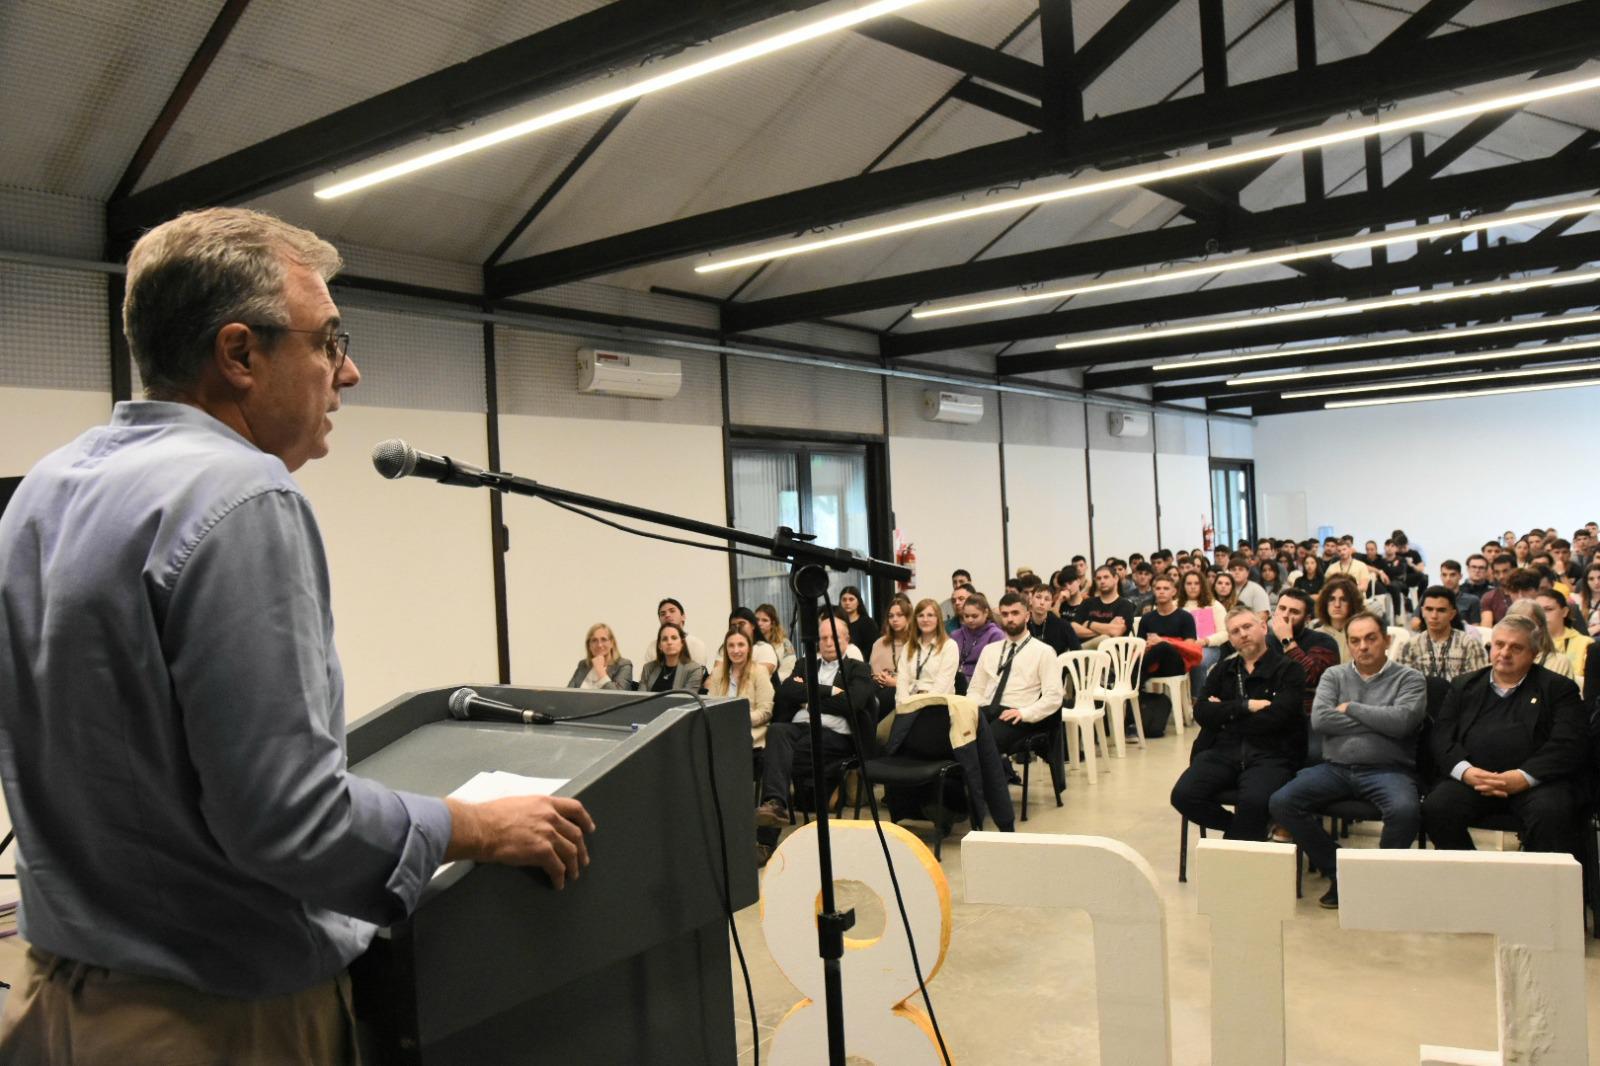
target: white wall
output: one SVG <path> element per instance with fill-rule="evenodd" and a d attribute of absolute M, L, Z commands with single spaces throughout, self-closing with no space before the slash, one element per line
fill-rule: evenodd
<path fill-rule="evenodd" d="M 1090 448 L 1090 489 L 1093 502 L 1094 565 L 1111 556 L 1125 558 L 1132 552 L 1150 553 L 1156 546 L 1156 522 L 1155 471 L 1151 453 L 1113 451 Z"/>
<path fill-rule="evenodd" d="M 1309 532 L 1328 524 L 1359 539 L 1383 540 L 1394 528 L 1403 528 L 1431 565 L 1451 556 L 1460 560 L 1509 527 L 1521 533 L 1535 526 L 1555 526 L 1565 538 L 1580 524 L 1600 517 L 1600 471 L 1584 451 L 1596 424 L 1596 391 L 1580 389 L 1502 397 L 1455 400 L 1265 417 L 1257 422 L 1255 437 L 1258 495 L 1305 492 Z"/>
<path fill-rule="evenodd" d="M 0 477 L 22 476 L 43 456 L 74 439 L 85 429 L 108 421 L 112 405 L 109 394 L 68 389 L 0 388 Z"/>
<path fill-rule="evenodd" d="M 1202 544 L 1202 526 L 1212 510 L 1209 482 L 1208 429 L 1207 419 L 1157 413 L 1154 418 L 1159 519 L 1161 547 L 1175 552 Z"/>
<path fill-rule="evenodd" d="M 1039 445 L 1007 444 L 1005 449 L 1007 496 L 1010 515 L 1008 530 L 1012 567 L 1029 566 L 1043 578 L 1069 561 L 1073 555 L 1089 553 L 1089 528 L 1086 472 L 1082 449 L 1069 450 Z"/>
<path fill-rule="evenodd" d="M 1005 577 L 1000 510 L 998 445 L 991 443 L 892 436 L 889 445 L 894 517 L 904 536 L 914 544 L 918 558 L 917 599 L 924 595 L 943 600 L 950 592 L 949 575 L 956 567 L 970 570 L 975 586 L 995 600 L 1002 591 Z"/>

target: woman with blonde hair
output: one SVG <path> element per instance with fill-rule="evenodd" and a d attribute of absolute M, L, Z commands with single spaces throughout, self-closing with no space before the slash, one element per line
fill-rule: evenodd
<path fill-rule="evenodd" d="M 765 734 L 773 713 L 774 691 L 769 672 L 752 661 L 752 640 L 742 627 L 734 626 L 725 635 L 718 662 L 707 682 L 707 695 L 714 697 L 737 697 L 749 700 L 752 743 L 754 749 L 764 749 Z"/>
<path fill-rule="evenodd" d="M 1354 580 L 1343 574 L 1330 574 L 1316 600 L 1316 620 L 1311 626 L 1333 639 L 1339 650 L 1340 664 L 1351 662 L 1351 658 L 1345 628 L 1350 618 L 1365 607 L 1364 596 Z"/>
<path fill-rule="evenodd" d="M 1513 602 L 1508 609 L 1507 615 L 1518 615 L 1527 618 L 1534 625 L 1535 664 L 1569 679 L 1577 680 L 1571 659 L 1557 648 L 1550 633 L 1545 613 L 1536 599 Z"/>
<path fill-rule="evenodd" d="M 621 657 L 613 631 L 605 623 L 596 623 L 588 629 L 585 639 L 585 656 L 578 664 L 567 687 L 578 689 L 633 689 L 633 667 L 628 659 Z"/>
<path fill-rule="evenodd" d="M 948 634 L 938 602 L 930 597 L 917 602 L 913 612 L 913 635 L 906 643 L 898 663 L 895 701 L 897 705 L 916 696 L 928 694 L 954 695 L 956 674 L 960 664 L 960 654 L 957 644 Z"/>
<path fill-rule="evenodd" d="M 788 637 L 779 615 L 778 609 L 770 603 L 762 603 L 755 610 L 758 627 L 764 640 L 772 646 L 779 658 L 778 678 L 786 677 L 793 671 L 797 656 L 794 646 Z"/>
<path fill-rule="evenodd" d="M 880 690 L 893 689 L 897 686 L 898 672 L 898 662 L 912 637 L 911 604 L 909 598 L 901 594 L 896 594 L 885 613 L 881 636 L 870 646 L 869 663 L 875 682 Z"/>

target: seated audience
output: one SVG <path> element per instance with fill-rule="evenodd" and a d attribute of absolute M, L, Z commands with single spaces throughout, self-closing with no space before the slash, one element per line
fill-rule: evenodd
<path fill-rule="evenodd" d="M 1194 618 L 1197 637 L 1202 646 L 1203 657 L 1200 666 L 1191 671 L 1190 684 L 1194 699 L 1198 702 L 1208 673 L 1222 657 L 1228 639 L 1225 620 L 1226 612 L 1212 600 L 1210 584 L 1199 570 L 1192 570 L 1183 574 L 1181 579 L 1182 607 Z"/>
<path fill-rule="evenodd" d="M 909 598 L 897 593 L 886 612 L 881 635 L 871 644 L 868 661 L 876 684 L 886 698 L 892 696 L 897 683 L 899 662 L 912 638 L 911 604 Z"/>
<path fill-rule="evenodd" d="M 1419 672 L 1425 677 L 1452 681 L 1459 676 L 1477 671 L 1488 665 L 1488 655 L 1480 639 L 1465 632 L 1460 625 L 1455 595 L 1445 586 L 1433 586 L 1423 592 L 1420 613 L 1424 629 L 1404 643 L 1397 652 L 1397 661 Z"/>
<path fill-rule="evenodd" d="M 657 611 L 658 625 L 669 623 L 676 625 L 684 634 L 690 658 L 697 663 L 704 664 L 709 662 L 707 649 L 703 641 L 696 637 L 687 634 L 685 613 L 681 602 L 674 598 L 668 597 L 659 602 Z M 647 661 L 656 654 L 653 647 L 642 661 Z"/>
<path fill-rule="evenodd" d="M 953 604 L 953 613 L 947 616 L 946 625 L 947 631 L 953 634 L 963 623 L 962 609 L 968 598 L 977 593 L 975 587 L 969 583 L 964 583 L 953 590 L 951 600 Z"/>
<path fill-rule="evenodd" d="M 1070 625 L 1075 619 L 1078 611 L 1086 598 L 1086 585 L 1078 575 L 1076 569 L 1068 569 L 1061 572 L 1061 578 L 1056 593 L 1055 611 L 1061 619 Z"/>
<path fill-rule="evenodd" d="M 864 651 L 869 650 L 879 635 L 880 628 L 866 612 L 864 602 L 858 588 L 854 586 L 846 586 L 841 591 L 838 598 L 838 605 L 843 610 L 851 628 L 851 644 Z"/>
<path fill-rule="evenodd" d="M 1316 628 L 1334 641 L 1339 649 L 1340 663 L 1351 661 L 1344 630 L 1346 623 L 1351 616 L 1364 608 L 1364 597 L 1354 582 L 1344 575 L 1330 575 L 1317 600 L 1317 617 Z"/>
<path fill-rule="evenodd" d="M 1270 610 L 1276 606 L 1279 597 L 1288 586 L 1285 580 L 1282 565 L 1277 559 L 1268 559 L 1260 562 L 1259 569 L 1261 579 L 1260 586 L 1266 594 Z"/>
<path fill-rule="evenodd" d="M 1081 642 L 1069 623 L 1050 611 L 1054 596 L 1049 586 L 1040 583 L 1028 590 L 1025 598 L 1030 607 L 1029 632 L 1049 646 L 1058 654 L 1081 648 Z"/>
<path fill-rule="evenodd" d="M 1600 638 L 1600 564 L 1590 564 L 1583 573 L 1580 584 L 1573 597 L 1573 602 L 1580 615 L 1582 626 L 1590 636 Z"/>
<path fill-rule="evenodd" d="M 1229 572 L 1236 601 L 1264 616 L 1270 611 L 1270 602 L 1266 590 L 1252 579 L 1250 564 L 1242 558 L 1236 558 L 1230 565 Z"/>
<path fill-rule="evenodd" d="M 1292 577 L 1291 586 L 1315 598 L 1320 593 L 1325 579 L 1322 560 L 1316 554 L 1308 554 L 1302 559 L 1299 572 Z"/>
<path fill-rule="evenodd" d="M 668 622 L 660 625 L 656 642 L 656 654 L 644 662 L 638 688 L 642 690 L 660 692 L 674 690 L 701 691 L 705 678 L 705 667 L 695 662 L 687 651 L 687 638 L 681 626 Z"/>
<path fill-rule="evenodd" d="M 1512 597 L 1506 585 L 1516 571 L 1513 560 L 1506 554 L 1502 554 L 1492 559 L 1491 568 L 1493 587 L 1481 597 L 1482 609 L 1490 614 L 1492 624 L 1497 624 L 1505 615 L 1512 601 Z M 1529 595 L 1538 588 L 1536 577 L 1528 591 Z M 1520 578 L 1519 582 L 1526 584 L 1526 578 Z"/>
<path fill-rule="evenodd" d="M 763 640 L 772 646 L 778 657 L 778 666 L 777 677 L 787 676 L 793 669 L 796 656 L 796 651 L 781 622 L 777 609 L 774 605 L 763 603 L 755 609 L 757 624 Z"/>
<path fill-rule="evenodd" d="M 1228 839 L 1263 841 L 1267 838 L 1269 797 L 1291 779 L 1305 755 L 1304 672 L 1301 667 L 1267 645 L 1267 624 L 1250 609 L 1236 606 L 1226 619 L 1229 640 L 1236 652 L 1211 671 L 1194 715 L 1202 729 L 1192 748 L 1190 765 L 1177 780 L 1171 795 L 1172 805 L 1191 822 L 1223 832 Z M 1239 801 L 1231 814 L 1218 800 L 1219 794 L 1237 789 Z"/>
<path fill-rule="evenodd" d="M 966 600 L 962 608 L 961 625 L 953 634 L 960 656 L 960 672 L 965 682 L 970 682 L 981 652 L 989 644 L 1006 639 L 1003 630 L 992 621 L 989 603 L 982 593 L 973 592 Z"/>
<path fill-rule="evenodd" d="M 1103 565 L 1094 571 L 1096 595 L 1087 599 L 1079 606 L 1072 624 L 1074 631 L 1083 643 L 1084 648 L 1094 649 L 1104 638 L 1130 635 L 1134 616 L 1133 604 L 1121 596 L 1115 570 Z"/>
<path fill-rule="evenodd" d="M 706 695 L 713 697 L 735 697 L 749 701 L 753 749 L 763 748 L 768 725 L 773 715 L 774 691 L 769 672 L 753 661 L 750 636 L 743 628 L 733 627 L 725 635 L 716 667 L 706 681 Z"/>
<path fill-rule="evenodd" d="M 1492 618 L 1483 609 L 1480 596 L 1466 590 L 1460 563 L 1452 559 L 1445 561 L 1439 565 L 1440 585 L 1453 593 L 1458 617 L 1463 626 L 1486 627 L 1492 626 Z M 1413 629 L 1419 628 L 1415 623 Z"/>
<path fill-rule="evenodd" d="M 1547 549 L 1552 556 L 1558 578 L 1574 589 L 1582 578 L 1582 568 L 1574 561 L 1573 544 L 1565 539 L 1556 538 L 1549 543 Z"/>
<path fill-rule="evenodd" d="M 1132 567 L 1131 572 L 1131 589 L 1124 589 L 1124 595 L 1134 609 L 1136 616 L 1141 615 L 1151 610 L 1154 604 L 1152 585 L 1155 575 L 1153 567 L 1149 564 L 1142 561 Z"/>
<path fill-rule="evenodd" d="M 1373 580 L 1374 574 L 1367 564 L 1356 557 L 1353 542 L 1349 537 L 1338 541 L 1338 558 L 1328 569 L 1328 576 L 1340 575 L 1350 578 L 1359 590 L 1365 591 Z"/>
<path fill-rule="evenodd" d="M 580 661 L 566 687 L 580 689 L 633 689 L 633 667 L 629 660 L 620 656 L 612 630 L 602 622 L 588 628 L 585 640 L 585 658 Z"/>
<path fill-rule="evenodd" d="M 1211 577 L 1211 588 L 1213 601 L 1223 610 L 1224 614 L 1239 605 L 1235 583 L 1230 571 L 1223 569 L 1215 572 Z"/>
<path fill-rule="evenodd" d="M 1001 598 L 999 613 L 1004 638 L 985 645 L 978 659 L 968 694 L 977 701 L 991 727 L 996 745 L 1002 756 L 1018 751 L 1029 736 L 1050 729 L 1052 716 L 1058 716 L 1063 700 L 1062 674 L 1054 650 L 1028 633 L 1028 607 L 1019 595 L 1008 594 Z"/>
<path fill-rule="evenodd" d="M 1494 587 L 1490 580 L 1490 558 L 1481 551 L 1468 556 L 1466 562 L 1466 578 L 1461 582 L 1460 590 L 1478 598 L 1480 605 L 1485 595 Z M 1491 541 L 1489 546 L 1494 546 Z"/>
<path fill-rule="evenodd" d="M 1493 628 L 1489 669 L 1455 679 L 1430 735 L 1436 764 L 1449 774 L 1427 794 L 1422 811 L 1428 838 L 1441 850 L 1472 850 L 1469 827 L 1491 814 L 1509 812 L 1519 819 L 1524 851 L 1564 853 L 1577 845 L 1589 753 L 1585 716 L 1576 684 L 1536 665 L 1537 636 L 1543 629 L 1521 614 L 1507 617 Z"/>
<path fill-rule="evenodd" d="M 898 673 L 894 698 L 897 705 L 915 696 L 931 694 L 949 695 L 955 693 L 955 680 L 960 664 L 960 653 L 956 642 L 948 636 L 937 604 L 930 598 L 918 602 L 914 610 L 916 631 L 914 640 L 905 647 L 898 664 Z"/>
<path fill-rule="evenodd" d="M 843 654 L 849 646 L 849 625 L 841 609 L 820 614 L 818 687 L 822 706 L 810 708 L 803 669 L 799 669 L 777 686 L 772 719 L 767 730 L 759 806 L 754 814 L 757 828 L 757 864 L 764 865 L 783 825 L 790 821 L 788 807 L 791 783 L 797 779 L 808 784 L 812 779 L 813 755 L 809 737 L 810 714 L 819 713 L 823 739 L 822 754 L 825 771 L 854 756 L 853 734 L 874 728 L 874 687 L 869 667 Z M 827 797 L 813 797 L 815 802 L 826 802 Z"/>
<path fill-rule="evenodd" d="M 1559 652 L 1549 634 L 1546 617 L 1535 598 L 1515 601 L 1508 610 L 1507 617 L 1522 616 L 1530 620 L 1536 627 L 1534 638 L 1536 645 L 1535 664 L 1562 676 L 1576 681 L 1570 660 Z"/>
<path fill-rule="evenodd" d="M 1568 626 L 1568 597 L 1553 589 L 1539 591 L 1535 599 L 1546 618 L 1547 629 L 1556 653 L 1565 656 L 1570 662 L 1572 669 L 1571 677 L 1575 680 L 1583 677 L 1593 640 L 1590 636 Z"/>
<path fill-rule="evenodd" d="M 1268 806 L 1273 820 L 1287 831 L 1330 882 L 1319 902 L 1324 908 L 1338 908 L 1337 844 L 1324 828 L 1318 811 L 1337 800 L 1362 799 L 1376 806 L 1382 815 L 1381 848 L 1409 848 L 1421 830 L 1421 800 L 1415 768 L 1416 741 L 1426 717 L 1427 685 L 1421 673 L 1388 658 L 1389 636 L 1381 618 L 1365 610 L 1354 615 L 1345 628 L 1353 660 L 1324 671 L 1314 699 L 1310 728 L 1322 738 L 1322 762 L 1306 767 L 1272 796 Z"/>
<path fill-rule="evenodd" d="M 1339 649 L 1335 640 L 1309 626 L 1314 614 L 1314 600 L 1301 590 L 1289 589 L 1281 596 L 1269 622 L 1268 645 L 1302 667 L 1305 675 L 1304 710 L 1309 719 L 1318 684 L 1324 672 L 1339 662 Z M 1312 749 L 1318 747 L 1313 737 Z"/>
<path fill-rule="evenodd" d="M 1180 676 L 1188 669 L 1184 655 L 1174 641 L 1183 642 L 1193 650 L 1193 658 L 1201 655 L 1201 646 L 1197 638 L 1193 614 L 1178 607 L 1177 584 L 1172 577 L 1164 575 L 1153 582 L 1154 608 L 1136 620 L 1135 634 L 1147 642 L 1141 666 L 1141 682 L 1150 678 Z"/>
<path fill-rule="evenodd" d="M 754 612 L 744 607 L 736 607 L 729 615 L 728 622 L 730 629 L 738 629 L 742 631 L 750 644 L 751 658 L 755 665 L 764 669 L 770 679 L 775 675 L 779 667 L 779 657 L 777 651 L 761 635 L 758 618 Z M 720 664 L 721 650 L 712 665 L 712 673 Z"/>
<path fill-rule="evenodd" d="M 947 618 L 953 618 L 958 616 L 960 604 L 955 600 L 955 592 L 963 586 L 971 584 L 971 574 L 964 569 L 957 569 L 952 572 L 951 581 L 952 595 L 939 605 L 943 616 Z"/>

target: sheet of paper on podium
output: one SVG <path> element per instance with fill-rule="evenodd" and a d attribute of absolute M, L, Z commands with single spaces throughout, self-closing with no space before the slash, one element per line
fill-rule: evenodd
<path fill-rule="evenodd" d="M 450 793 L 450 797 L 471 803 L 481 803 L 512 796 L 550 795 L 568 783 L 568 779 L 531 777 L 502 771 L 481 771 Z M 444 863 L 433 873 L 435 878 L 451 867 L 454 863 Z"/>

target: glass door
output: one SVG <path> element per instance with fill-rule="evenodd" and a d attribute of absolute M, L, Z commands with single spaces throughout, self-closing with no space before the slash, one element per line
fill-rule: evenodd
<path fill-rule="evenodd" d="M 1211 464 L 1211 491 L 1216 544 L 1233 549 L 1242 539 L 1254 543 L 1256 539 L 1253 463 L 1248 461 L 1229 461 L 1213 460 Z"/>
<path fill-rule="evenodd" d="M 819 445 L 765 441 L 732 444 L 733 526 L 750 532 L 772 535 L 780 524 L 813 535 L 821 546 L 846 548 L 865 556 L 870 554 L 871 524 L 868 506 L 868 465 L 865 445 Z M 795 601 L 788 584 L 788 564 L 736 555 L 735 603 L 752 609 L 763 603 L 773 604 L 788 626 L 794 621 Z M 865 604 L 874 602 L 868 579 L 859 573 L 830 573 L 830 593 L 835 603 L 845 585 L 860 587 Z"/>

